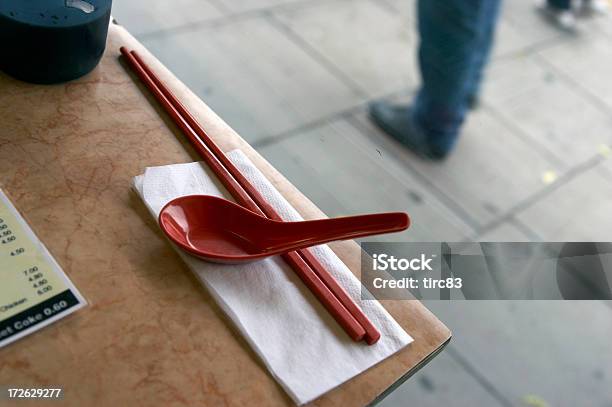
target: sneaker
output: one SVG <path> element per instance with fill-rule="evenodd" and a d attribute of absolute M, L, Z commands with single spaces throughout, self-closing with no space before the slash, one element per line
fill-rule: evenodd
<path fill-rule="evenodd" d="M 544 16 L 548 22 L 550 22 L 559 28 L 565 31 L 574 32 L 576 29 L 576 17 L 573 10 L 569 9 L 560 9 L 556 7 L 551 6 L 545 1 L 538 3 L 538 9 Z"/>
<path fill-rule="evenodd" d="M 418 155 L 425 158 L 433 160 L 440 160 L 446 157 L 449 151 L 436 151 L 432 148 L 428 139 L 423 130 L 418 127 L 413 118 L 413 113 L 410 107 L 405 105 L 393 105 L 387 102 L 380 101 L 370 103 L 369 108 L 369 114 L 371 119 L 379 128 Z"/>
<path fill-rule="evenodd" d="M 600 14 L 606 14 L 609 9 L 609 3 L 604 0 L 583 0 L 581 6 L 581 13 L 588 16 Z"/>

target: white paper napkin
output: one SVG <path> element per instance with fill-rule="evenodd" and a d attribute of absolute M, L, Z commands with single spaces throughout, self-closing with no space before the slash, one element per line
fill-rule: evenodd
<path fill-rule="evenodd" d="M 291 269 L 278 256 L 246 265 L 223 265 L 205 262 L 179 251 L 185 262 L 207 288 L 261 358 L 271 373 L 297 404 L 307 403 L 348 380 L 403 348 L 413 340 L 376 300 L 360 300 L 360 282 L 327 246 L 311 248 L 321 262 L 347 291 L 381 332 L 381 338 L 374 346 L 367 346 L 365 342 L 355 343 L 347 336 Z M 134 178 L 134 187 L 155 217 L 167 202 L 179 196 L 198 194 L 225 196 L 214 176 L 202 162 L 146 168 L 145 174 Z M 241 151 L 235 150 L 228 154 L 229 158 L 280 214 L 284 220 L 303 220 L 300 216 Z"/>

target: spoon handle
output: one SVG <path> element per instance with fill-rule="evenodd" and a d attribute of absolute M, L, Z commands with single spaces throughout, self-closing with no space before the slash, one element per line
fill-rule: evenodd
<path fill-rule="evenodd" d="M 266 243 L 266 250 L 295 250 L 329 242 L 337 240 L 342 240 L 401 231 L 407 229 L 410 223 L 408 215 L 401 212 L 373 214 L 297 222 L 278 222 L 274 237 L 269 239 Z"/>

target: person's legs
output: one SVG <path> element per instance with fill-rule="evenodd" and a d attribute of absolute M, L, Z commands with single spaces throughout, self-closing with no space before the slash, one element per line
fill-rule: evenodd
<path fill-rule="evenodd" d="M 417 153 L 433 158 L 442 158 L 451 150 L 455 143 L 467 111 L 470 93 L 477 90 L 483 66 L 486 62 L 491 45 L 500 0 L 419 0 L 418 5 L 419 30 L 421 39 L 419 50 L 419 61 L 422 83 L 412 107 L 393 106 L 384 102 L 373 103 L 370 107 L 370 115 L 374 122 L 386 132 Z"/>
<path fill-rule="evenodd" d="M 422 85 L 414 102 L 413 113 L 415 122 L 427 135 L 433 150 L 444 154 L 453 147 L 466 114 L 470 93 L 477 89 L 482 69 L 490 49 L 500 0 L 420 0 L 418 4 L 419 31 L 421 36 L 419 59 L 422 78 Z"/>

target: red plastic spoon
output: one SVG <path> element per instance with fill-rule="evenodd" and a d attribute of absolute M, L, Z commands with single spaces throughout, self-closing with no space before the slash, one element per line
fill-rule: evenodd
<path fill-rule="evenodd" d="M 159 224 L 166 235 L 181 248 L 190 253 L 206 260 L 225 263 L 238 263 L 255 261 L 266 257 L 333 241 L 407 230 L 410 222 L 406 213 L 385 213 L 298 222 L 282 222 L 269 219 L 254 213 L 232 202 L 218 197 L 203 195 L 191 195 L 174 199 L 164 206 L 159 215 Z"/>

